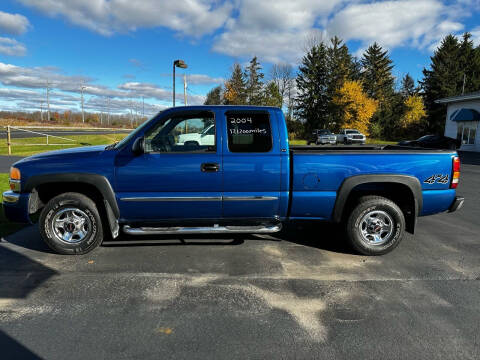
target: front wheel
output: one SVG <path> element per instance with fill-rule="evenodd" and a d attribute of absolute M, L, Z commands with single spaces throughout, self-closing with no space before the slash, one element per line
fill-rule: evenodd
<path fill-rule="evenodd" d="M 364 255 L 380 255 L 385 254 L 393 250 L 399 244 L 403 237 L 405 232 L 405 218 L 401 209 L 393 202 L 386 198 L 378 196 L 366 196 L 360 198 L 357 205 L 351 213 L 348 218 L 346 226 L 347 237 L 350 243 L 355 250 Z"/>
<path fill-rule="evenodd" d="M 103 239 L 103 231 L 101 219 L 97 208 L 94 202 L 89 198 L 84 195 L 77 193 L 65 193 L 55 197 L 50 200 L 42 211 L 39 220 L 39 227 L 41 235 L 48 246 L 54 251 L 61 254 L 84 254 L 89 252 L 102 243 Z"/>

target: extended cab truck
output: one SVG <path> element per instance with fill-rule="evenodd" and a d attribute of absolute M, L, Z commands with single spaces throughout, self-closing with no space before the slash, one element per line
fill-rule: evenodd
<path fill-rule="evenodd" d="M 313 220 L 340 222 L 344 224 L 348 240 L 358 252 L 370 255 L 384 254 L 397 246 L 406 231 L 413 232 L 417 217 L 458 209 L 464 200 L 456 195 L 460 164 L 455 151 L 413 149 L 396 146 L 378 147 L 289 147 L 285 120 L 281 109 L 265 107 L 189 106 L 167 109 L 143 124 L 116 145 L 86 147 L 43 153 L 20 160 L 12 167 L 10 177 L 11 191 L 3 194 L 4 211 L 10 220 L 29 223 L 31 214 L 40 211 L 39 229 L 44 240 L 54 251 L 64 254 L 81 254 L 90 251 L 101 243 L 105 235 L 117 237 L 120 231 L 133 235 L 154 234 L 218 233 L 269 233 L 279 231 L 284 221 Z M 191 131 L 196 134 L 214 124 L 214 142 L 206 144 L 195 141 L 178 142 L 179 137 Z"/>

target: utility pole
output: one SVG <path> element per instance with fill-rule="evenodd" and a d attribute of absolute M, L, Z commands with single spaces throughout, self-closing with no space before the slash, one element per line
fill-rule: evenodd
<path fill-rule="evenodd" d="M 184 86 L 184 105 L 187 106 L 187 88 L 186 75 L 185 72 L 183 76 Z"/>
<path fill-rule="evenodd" d="M 466 75 L 464 72 L 463 80 L 462 95 L 464 94 L 465 88 L 466 79 Z"/>
<path fill-rule="evenodd" d="M 110 125 L 110 99 L 111 98 L 107 97 L 107 124 Z"/>
<path fill-rule="evenodd" d="M 84 92 L 85 86 L 82 85 L 81 88 L 81 102 L 82 118 L 82 123 L 86 122 L 85 121 L 84 112 Z"/>
<path fill-rule="evenodd" d="M 50 121 L 50 114 L 49 97 L 49 82 L 47 78 L 46 88 L 46 92 L 47 108 L 47 121 Z"/>
<path fill-rule="evenodd" d="M 143 121 L 145 116 L 144 113 L 144 104 L 145 106 L 144 100 L 144 96 L 142 96 L 142 119 Z"/>
<path fill-rule="evenodd" d="M 43 123 L 43 102 L 44 101 L 40 100 L 40 119 Z"/>

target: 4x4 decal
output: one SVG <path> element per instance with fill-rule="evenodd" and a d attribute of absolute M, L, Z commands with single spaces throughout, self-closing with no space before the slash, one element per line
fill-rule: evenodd
<path fill-rule="evenodd" d="M 436 174 L 438 175 L 433 175 L 424 180 L 424 183 L 432 184 L 437 183 L 443 184 L 447 184 L 449 180 L 449 175 Z"/>

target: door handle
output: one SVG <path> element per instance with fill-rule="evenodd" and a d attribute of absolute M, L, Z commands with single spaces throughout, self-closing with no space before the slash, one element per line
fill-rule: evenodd
<path fill-rule="evenodd" d="M 201 171 L 204 172 L 218 172 L 220 168 L 220 165 L 217 163 L 202 163 L 201 166 Z"/>

